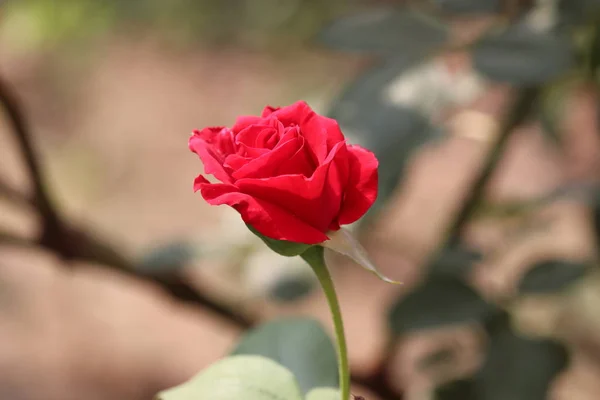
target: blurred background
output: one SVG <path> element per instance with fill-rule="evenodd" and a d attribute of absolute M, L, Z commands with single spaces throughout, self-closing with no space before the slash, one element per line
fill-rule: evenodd
<path fill-rule="evenodd" d="M 599 129 L 600 1 L 594 0 L 169 0 L 5 0 L 0 2 L 0 351 L 0 398 L 13 400 L 62 399 L 151 399 L 159 391 L 179 384 L 231 351 L 247 329 L 286 316 L 316 317 L 331 334 L 329 312 L 310 270 L 299 260 L 277 256 L 251 235 L 235 212 L 225 207 L 210 207 L 192 191 L 192 180 L 203 170 L 198 158 L 186 148 L 190 131 L 207 126 L 231 125 L 238 115 L 258 114 L 265 105 L 286 105 L 302 98 L 320 113 L 336 118 L 350 141 L 374 150 L 380 161 L 380 195 L 376 206 L 353 228 L 382 272 L 405 285 L 389 286 L 347 260 L 329 255 L 344 314 L 355 392 L 371 400 L 401 399 L 414 400 L 594 400 L 600 397 L 600 279 L 597 265 L 600 239 L 600 133 Z M 302 342 L 287 345 L 302 353 Z"/>

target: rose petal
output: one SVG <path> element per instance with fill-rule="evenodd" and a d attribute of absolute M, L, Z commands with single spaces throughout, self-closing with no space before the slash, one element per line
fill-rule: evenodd
<path fill-rule="evenodd" d="M 204 170 L 206 174 L 211 174 L 221 181 L 227 183 L 231 183 L 231 178 L 229 174 L 222 165 L 223 157 L 218 149 L 201 138 L 199 134 L 194 133 L 194 135 L 189 140 L 189 146 L 190 150 L 198 155 L 204 166 Z"/>
<path fill-rule="evenodd" d="M 238 133 L 235 138 L 236 144 L 243 144 L 248 147 L 255 148 L 262 148 L 264 147 L 263 143 L 270 137 L 278 133 L 276 129 L 272 126 L 260 125 L 251 125 Z M 259 139 L 261 143 L 259 145 Z"/>
<path fill-rule="evenodd" d="M 298 139 L 300 144 L 297 152 L 288 159 L 283 161 L 277 170 L 275 175 L 289 175 L 296 174 L 308 177 L 312 176 L 315 171 L 316 167 L 305 147 L 305 140 L 301 135 Z"/>
<path fill-rule="evenodd" d="M 234 139 L 233 132 L 225 127 L 210 127 L 200 130 L 193 130 L 193 136 L 200 138 L 213 147 L 214 151 L 219 158 L 223 158 L 228 154 L 235 152 Z"/>
<path fill-rule="evenodd" d="M 224 168 L 233 171 L 232 175 L 239 169 L 251 161 L 255 157 L 248 157 L 237 154 L 228 155 L 223 164 Z"/>
<path fill-rule="evenodd" d="M 318 163 L 322 163 L 329 153 L 337 143 L 344 141 L 344 137 L 336 121 L 332 119 L 318 115 L 303 101 L 299 101 L 291 105 L 274 110 L 268 116 L 277 118 L 285 126 L 289 126 L 293 124 L 300 126 L 301 131 L 307 142 L 313 156 Z M 269 112 L 265 109 L 264 114 Z"/>
<path fill-rule="evenodd" d="M 284 175 L 272 177 L 265 179 L 241 179 L 236 182 L 241 191 L 255 197 L 263 199 L 272 203 L 279 204 L 299 219 L 325 233 L 336 218 L 340 208 L 344 187 L 348 176 L 343 176 L 348 167 L 344 165 L 345 161 L 346 143 L 339 143 L 323 163 L 315 171 L 311 178 L 300 175 Z"/>
<path fill-rule="evenodd" d="M 195 184 L 196 190 L 200 190 L 204 199 L 211 205 L 220 205 L 225 204 L 231 206 L 239 212 L 245 222 L 251 225 L 259 232 L 268 237 L 279 240 L 286 240 L 298 243 L 313 244 L 320 243 L 328 239 L 327 235 L 311 226 L 282 208 L 268 201 L 240 192 L 237 187 L 229 184 L 212 184 L 202 177 L 198 177 Z"/>
<path fill-rule="evenodd" d="M 256 158 L 261 156 L 271 151 L 271 149 L 265 148 L 261 148 L 249 147 L 243 144 L 239 144 L 238 146 L 238 150 L 237 154 L 243 157 L 250 159 Z"/>
<path fill-rule="evenodd" d="M 201 188 L 203 184 L 210 184 L 210 183 L 204 176 L 200 175 L 195 178 L 193 187 L 194 191 L 195 192 L 199 191 Z"/>
<path fill-rule="evenodd" d="M 294 138 L 279 145 L 274 149 L 257 158 L 254 159 L 241 166 L 232 173 L 232 177 L 237 180 L 247 178 L 253 178 L 257 179 L 264 178 L 269 178 L 275 175 L 277 170 L 282 163 L 294 155 L 297 151 L 301 143 L 301 142 L 298 138 Z"/>
<path fill-rule="evenodd" d="M 278 141 L 284 129 L 283 125 L 275 119 L 271 118 L 265 118 L 254 124 L 248 126 L 237 133 L 235 140 L 236 144 L 243 144 L 249 147 L 258 148 L 273 148 Z"/>
<path fill-rule="evenodd" d="M 270 115 L 274 112 L 280 109 L 281 107 L 266 106 L 263 111 L 262 113 L 262 117 L 266 117 Z"/>
<path fill-rule="evenodd" d="M 359 146 L 348 146 L 349 175 L 348 186 L 346 189 L 338 220 L 341 225 L 353 223 L 364 215 L 376 200 L 378 191 L 378 161 L 373 153 Z"/>
<path fill-rule="evenodd" d="M 310 141 L 315 142 L 318 138 L 325 139 L 327 152 L 326 154 L 338 143 L 345 141 L 345 138 L 336 120 L 313 113 L 312 118 L 308 118 L 301 123 L 300 127 L 303 134 Z"/>

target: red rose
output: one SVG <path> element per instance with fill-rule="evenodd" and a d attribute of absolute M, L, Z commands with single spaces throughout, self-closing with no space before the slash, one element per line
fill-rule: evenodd
<path fill-rule="evenodd" d="M 194 191 L 200 190 L 203 197 L 210 205 L 228 204 L 241 214 L 244 221 L 265 236 L 275 239 L 310 244 L 320 243 L 328 239 L 326 232 L 338 230 L 341 225 L 355 222 L 370 208 L 377 196 L 378 177 L 377 172 L 378 162 L 373 153 L 358 146 L 348 145 L 336 121 L 316 114 L 305 102 L 300 101 L 289 106 L 280 108 L 266 107 L 261 116 L 241 116 L 231 129 L 224 127 L 210 127 L 193 133 L 188 146 L 202 159 L 205 173 L 213 175 L 223 183 L 211 183 L 201 175 L 194 180 Z"/>

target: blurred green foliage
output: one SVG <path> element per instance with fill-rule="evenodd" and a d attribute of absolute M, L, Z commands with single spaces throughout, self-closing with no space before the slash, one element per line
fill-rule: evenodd
<path fill-rule="evenodd" d="M 419 79 L 419 70 L 425 77 L 433 56 L 457 50 L 468 52 L 476 73 L 486 81 L 512 85 L 518 90 L 542 90 L 526 121 L 539 120 L 554 144 L 561 146 L 562 123 L 566 115 L 565 101 L 575 88 L 587 83 L 598 90 L 597 70 L 600 57 L 600 2 L 591 0 L 559 0 L 553 7 L 551 2 L 524 2 L 451 0 L 413 1 L 412 6 L 376 7 L 372 10 L 340 19 L 325 28 L 320 37 L 323 43 L 338 51 L 357 52 L 377 57 L 377 66 L 367 70 L 357 77 L 331 106 L 330 115 L 339 120 L 343 128 L 352 132 L 359 141 L 374 151 L 380 160 L 380 198 L 373 212 L 378 212 L 403 182 L 402 177 L 405 165 L 420 145 L 440 136 L 431 133 L 439 123 L 437 116 L 444 102 L 434 102 L 435 91 L 444 89 L 421 90 L 424 86 L 401 84 L 410 78 Z M 484 364 L 473 376 L 444 384 L 435 390 L 436 400 L 481 400 L 512 399 L 545 400 L 554 377 L 568 364 L 568 345 L 544 339 L 525 338 L 512 327 L 509 304 L 522 296 L 558 294 L 585 278 L 593 268 L 583 262 L 564 259 L 542 260 L 529 266 L 517 285 L 518 293 L 496 304 L 484 299 L 472 285 L 469 276 L 474 264 L 483 260 L 477 249 L 464 248 L 459 237 L 449 237 L 448 246 L 433 254 L 426 267 L 425 279 L 408 293 L 402 292 L 390 306 L 388 321 L 390 336 L 401 339 L 407 335 L 455 326 L 479 325 L 485 329 L 489 342 L 485 349 Z M 454 16 L 489 14 L 493 22 L 474 39 L 451 43 L 443 33 L 445 23 L 449 28 Z M 434 364 L 455 356 L 450 349 L 447 353 L 431 355 Z M 598 210 L 588 192 L 584 200 L 593 208 L 596 227 Z M 423 99 L 429 97 L 435 106 L 422 107 Z M 460 90 L 458 84 L 446 90 Z"/>
<path fill-rule="evenodd" d="M 1 23 L 4 33 L 26 48 L 41 49 L 57 46 L 67 46 L 87 44 L 91 40 L 102 39 L 123 31 L 164 40 L 171 45 L 210 45 L 225 46 L 237 44 L 252 47 L 279 47 L 288 46 L 292 43 L 301 44 L 314 35 L 322 24 L 344 9 L 353 5 L 355 1 L 331 0 L 325 1 L 307 0 L 128 0 L 9 0 L 3 7 Z"/>
<path fill-rule="evenodd" d="M 320 387 L 338 387 L 338 376 L 336 350 L 331 340 L 319 322 L 312 319 L 299 317 L 300 318 L 283 318 L 271 321 L 252 329 L 244 335 L 230 355 L 260 355 L 271 359 L 281 364 L 293 372 L 303 393 L 307 393 L 311 390 Z"/>

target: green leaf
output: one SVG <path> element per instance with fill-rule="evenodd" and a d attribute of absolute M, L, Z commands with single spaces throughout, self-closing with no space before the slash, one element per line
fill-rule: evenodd
<path fill-rule="evenodd" d="M 501 7 L 501 0 L 434 0 L 434 3 L 438 5 L 443 11 L 447 12 L 460 14 L 483 13 L 494 13 L 500 11 Z"/>
<path fill-rule="evenodd" d="M 196 250 L 192 244 L 185 242 L 173 242 L 154 248 L 142 257 L 137 267 L 142 271 L 146 273 L 164 272 L 176 270 L 182 268 L 196 257 Z"/>
<path fill-rule="evenodd" d="M 475 388 L 478 400 L 546 400 L 549 386 L 559 372 L 566 367 L 568 360 L 568 355 L 564 346 L 548 340 L 535 340 L 522 337 L 511 331 L 507 323 L 492 331 L 490 339 L 489 350 L 485 362 L 475 382 Z"/>
<path fill-rule="evenodd" d="M 319 41 L 332 48 L 344 51 L 373 53 L 391 56 L 395 56 L 399 53 L 422 53 L 444 44 L 448 35 L 446 27 L 429 16 L 407 8 L 398 7 L 396 8 L 379 8 L 370 10 L 354 15 L 341 18 L 335 21 L 324 29 L 319 36 Z"/>
<path fill-rule="evenodd" d="M 274 286 L 270 288 L 269 295 L 274 301 L 281 303 L 291 303 L 303 298 L 312 293 L 316 286 L 314 281 L 307 279 L 307 277 L 300 275 L 296 275 L 292 276 L 285 276 L 276 282 Z"/>
<path fill-rule="evenodd" d="M 537 262 L 533 267 L 528 270 L 519 283 L 519 293 L 523 294 L 540 293 L 553 293 L 564 289 L 585 276 L 589 268 L 586 264 L 567 260 L 553 259 Z"/>
<path fill-rule="evenodd" d="M 360 145 L 374 152 L 379 161 L 379 192 L 377 200 L 367 215 L 374 214 L 394 191 L 409 159 L 416 149 L 433 138 L 440 136 L 426 117 L 413 109 L 386 101 L 386 92 L 394 80 L 409 68 L 415 65 L 415 59 L 405 56 L 389 60 L 368 70 L 346 88 L 336 100 L 330 110 L 329 116 L 337 120 L 344 132 Z"/>
<path fill-rule="evenodd" d="M 290 257 L 300 255 L 314 245 L 306 244 L 274 239 L 267 237 L 258 232 L 255 228 L 248 224 L 246 224 L 248 228 L 266 244 L 270 248 L 277 253 L 284 256 Z"/>
<path fill-rule="evenodd" d="M 540 100 L 538 113 L 543 131 L 548 139 L 552 142 L 559 145 L 563 143 L 562 134 L 562 125 L 567 112 L 567 101 L 572 93 L 573 89 L 582 82 L 580 75 L 574 75 L 545 86 Z"/>
<path fill-rule="evenodd" d="M 296 378 L 303 393 L 317 387 L 329 386 L 338 387 L 338 377 L 336 351 L 328 335 L 317 321 L 307 318 L 282 318 L 259 326 L 246 333 L 232 353 L 233 355 L 246 354 L 259 355 L 270 358 L 292 371 Z"/>
<path fill-rule="evenodd" d="M 474 264 L 482 259 L 481 253 L 465 246 L 459 244 L 448 247 L 442 249 L 434 260 L 429 264 L 429 273 L 436 276 L 459 277 L 463 277 L 469 274 Z"/>
<path fill-rule="evenodd" d="M 496 307 L 486 302 L 472 289 L 456 279 L 445 279 L 431 277 L 407 295 L 401 295 L 391 308 L 389 314 L 389 323 L 391 331 L 396 335 L 401 335 L 408 332 L 475 321 L 483 321 L 497 312 Z"/>
<path fill-rule="evenodd" d="M 597 18 L 600 11 L 600 0 L 559 0 L 557 4 L 557 13 L 563 24 L 580 24 L 592 19 Z"/>
<path fill-rule="evenodd" d="M 454 381 L 443 385 L 435 389 L 435 400 L 481 400 L 476 397 L 474 383 L 473 379 L 465 379 L 463 380 Z"/>
<path fill-rule="evenodd" d="M 306 400 L 340 400 L 340 393 L 338 389 L 332 388 L 317 388 L 310 391 L 306 396 Z"/>
<path fill-rule="evenodd" d="M 488 78 L 492 80 L 523 86 L 541 84 L 554 79 L 566 72 L 574 65 L 574 49 L 568 37 L 553 33 L 536 33 L 523 26 L 512 26 L 503 32 L 485 37 L 476 45 L 473 51 L 473 59 L 475 68 Z"/>
<path fill-rule="evenodd" d="M 157 400 L 197 400 L 201 399 L 220 400 L 301 400 L 302 396 L 292 373 L 282 366 L 267 358 L 259 356 L 233 356 L 221 360 L 212 365 L 184 384 L 167 390 L 158 394 Z"/>

